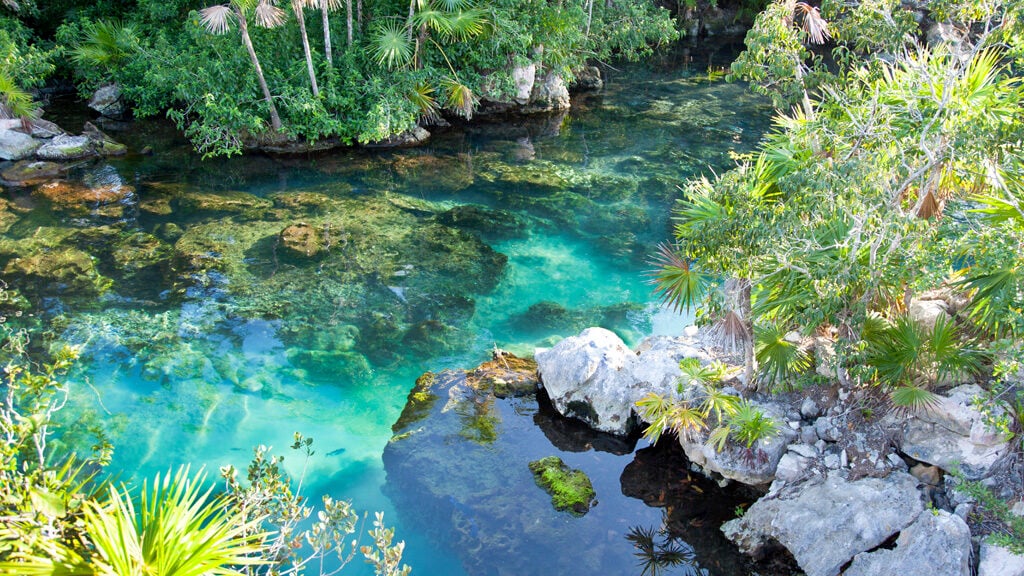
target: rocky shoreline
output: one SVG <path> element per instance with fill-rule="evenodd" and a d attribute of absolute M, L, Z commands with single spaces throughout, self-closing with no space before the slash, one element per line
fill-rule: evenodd
<path fill-rule="evenodd" d="M 882 397 L 870 386 L 846 388 L 832 381 L 799 391 L 768 396 L 747 391 L 743 395 L 779 423 L 777 434 L 756 443 L 764 458 L 746 459 L 742 447 L 734 446 L 718 451 L 707 443 L 707 432 L 678 439 L 693 469 L 725 485 L 735 481 L 764 493 L 743 515 L 723 524 L 721 530 L 741 551 L 757 559 L 773 558 L 784 549 L 808 576 L 933 574 L 1003 576 L 1024 574 L 1024 557 L 985 541 L 974 511 L 975 500 L 958 489 L 954 469 L 965 479 L 979 481 L 1004 498 L 1018 498 L 1010 475 L 1019 475 L 1018 464 L 1006 438 L 988 429 L 972 400 L 983 391 L 975 383 L 953 383 L 935 408 L 921 415 L 890 410 Z M 592 328 L 535 353 L 540 381 L 558 412 L 616 436 L 629 435 L 643 424 L 633 407 L 649 391 L 678 398 L 679 360 L 696 357 L 703 366 L 715 359 L 729 361 L 728 355 L 709 344 L 702 331 L 689 326 L 680 337 L 650 336 L 633 351 L 608 329 Z M 725 380 L 726 390 L 740 395 L 741 382 Z M 916 302 L 919 311 L 938 307 L 938 302 Z M 818 342 L 817 358 L 827 357 L 826 343 Z"/>

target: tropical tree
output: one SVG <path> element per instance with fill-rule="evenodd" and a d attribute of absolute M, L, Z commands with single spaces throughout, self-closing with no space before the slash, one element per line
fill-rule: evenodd
<path fill-rule="evenodd" d="M 270 0 L 231 0 L 230 3 L 208 7 L 201 10 L 202 24 L 211 34 L 223 34 L 229 30 L 233 21 L 238 25 L 242 43 L 248 54 L 255 72 L 266 103 L 270 110 L 271 126 L 274 131 L 281 131 L 282 124 L 248 31 L 248 17 L 252 16 L 258 26 L 269 28 L 280 26 L 284 22 L 285 16 L 283 11 L 272 4 Z"/>

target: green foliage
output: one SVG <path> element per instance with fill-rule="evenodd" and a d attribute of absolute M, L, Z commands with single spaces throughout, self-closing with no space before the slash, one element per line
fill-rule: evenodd
<path fill-rule="evenodd" d="M 895 406 L 916 411 L 927 409 L 938 400 L 929 390 L 947 379 L 979 374 L 986 356 L 973 347 L 971 342 L 960 340 L 955 324 L 943 316 L 937 318 L 934 326 L 929 328 L 918 323 L 906 316 L 900 316 L 886 328 L 870 336 L 864 358 L 865 363 L 872 368 L 877 379 L 891 389 L 891 397 Z"/>
<path fill-rule="evenodd" d="M 737 406 L 735 413 L 731 415 L 727 422 L 730 438 L 739 444 L 743 445 L 750 450 L 756 442 L 771 439 L 778 431 L 778 423 L 754 405 L 747 401 L 740 401 Z"/>
<path fill-rule="evenodd" d="M 811 367 L 811 359 L 807 351 L 800 346 L 798 342 L 793 342 L 787 339 L 789 331 L 784 324 L 775 322 L 763 327 L 755 327 L 755 358 L 760 366 L 760 376 L 771 385 L 783 388 L 792 387 L 791 380 Z"/>
<path fill-rule="evenodd" d="M 140 575 L 150 572 L 167 576 L 238 575 L 244 574 L 233 567 L 265 563 L 255 555 L 260 551 L 262 535 L 253 529 L 254 521 L 237 523 L 230 513 L 230 502 L 224 497 L 210 499 L 212 486 L 203 491 L 205 475 L 201 472 L 190 478 L 187 466 L 179 469 L 176 474 L 157 475 L 150 489 L 143 483 L 137 512 L 127 488 L 110 487 L 106 502 L 89 501 L 85 506 L 85 530 L 97 552 L 93 562 L 99 574 Z"/>
<path fill-rule="evenodd" d="M 955 490 L 966 494 L 975 500 L 982 509 L 984 514 L 991 516 L 995 520 L 996 528 L 985 539 L 996 545 L 1005 547 L 1015 554 L 1024 554 L 1024 518 L 1013 513 L 1009 504 L 997 496 L 986 486 L 979 481 L 969 481 L 959 471 L 955 470 L 951 472 L 956 480 Z M 990 527 L 991 523 L 986 522 Z"/>

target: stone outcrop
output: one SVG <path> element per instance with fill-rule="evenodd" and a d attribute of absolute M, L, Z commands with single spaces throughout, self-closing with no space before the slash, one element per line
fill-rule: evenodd
<path fill-rule="evenodd" d="M 81 159 L 91 157 L 97 155 L 92 146 L 92 142 L 90 138 L 83 135 L 77 136 L 65 135 L 58 135 L 38 148 L 36 154 L 40 159 L 55 161 L 68 161 Z"/>
<path fill-rule="evenodd" d="M 580 419 L 599 431 L 622 435 L 630 433 L 636 426 L 633 410 L 636 401 L 651 392 L 667 395 L 676 395 L 676 382 L 681 374 L 678 364 L 682 358 L 695 357 L 705 362 L 709 361 L 707 355 L 679 339 L 655 337 L 641 345 L 642 352 L 638 354 L 629 349 L 616 334 L 602 328 L 588 328 L 577 336 L 566 338 L 550 349 L 538 349 L 535 354 L 543 385 L 556 409 L 562 414 Z"/>
<path fill-rule="evenodd" d="M 911 417 L 904 425 L 901 444 L 903 452 L 917 460 L 935 465 L 945 470 L 950 470 L 957 466 L 968 479 L 977 480 L 988 476 L 992 467 L 1009 450 L 1007 439 L 986 425 L 983 416 L 972 404 L 972 399 L 982 394 L 981 388 L 976 385 L 963 385 L 952 390 L 949 394 L 940 397 L 940 401 L 933 409 Z"/>
<path fill-rule="evenodd" d="M 739 446 L 726 446 L 721 452 L 707 442 L 707 431 L 691 437 L 681 437 L 680 442 L 688 458 L 694 463 L 709 471 L 743 484 L 754 486 L 770 484 L 775 478 L 778 466 L 789 445 L 798 438 L 798 433 L 784 425 L 784 412 L 780 407 L 770 404 L 753 402 L 756 406 L 775 421 L 779 426 L 775 434 L 769 438 L 759 440 L 749 449 Z"/>
<path fill-rule="evenodd" d="M 970 576 L 971 541 L 969 528 L 961 517 L 940 510 L 921 512 L 915 521 L 901 531 L 896 539 L 894 549 L 883 548 L 857 555 L 848 569 L 843 572 L 843 576 L 903 576 L 911 574 L 928 574 L 950 576 Z"/>
<path fill-rule="evenodd" d="M 985 542 L 981 544 L 978 571 L 978 576 L 1024 576 L 1024 556 L 1016 554 L 1000 546 Z"/>
<path fill-rule="evenodd" d="M 916 521 L 924 509 L 915 478 L 905 473 L 894 473 L 884 478 L 865 478 L 850 482 L 844 473 L 832 472 L 822 482 L 801 484 L 775 498 L 763 498 L 751 506 L 744 515 L 723 525 L 722 530 L 743 551 L 756 557 L 762 557 L 770 551 L 772 545 L 779 544 L 788 550 L 808 576 L 835 576 L 857 555 L 876 549 Z M 907 539 L 916 541 L 913 531 Z M 861 555 L 860 562 L 870 562 Z M 908 542 L 905 548 L 914 546 Z"/>
<path fill-rule="evenodd" d="M 102 86 L 95 91 L 88 103 L 89 107 L 104 116 L 116 120 L 123 120 L 127 118 L 129 114 L 129 110 L 123 99 L 120 86 L 115 83 Z"/>
<path fill-rule="evenodd" d="M 7 181 L 23 185 L 29 185 L 38 184 L 54 178 L 60 175 L 61 171 L 61 166 L 55 163 L 45 161 L 23 160 L 4 170 L 0 173 L 0 177 Z"/>
<path fill-rule="evenodd" d="M 523 108 L 523 112 L 527 113 L 548 112 L 564 110 L 570 108 L 570 98 L 568 89 L 562 77 L 553 71 L 549 71 L 542 77 L 537 79 L 533 87 L 529 103 Z"/>
<path fill-rule="evenodd" d="M 430 132 L 422 127 L 417 125 L 408 130 L 385 139 L 371 142 L 364 145 L 368 148 L 401 148 L 417 146 L 426 142 L 431 136 Z"/>

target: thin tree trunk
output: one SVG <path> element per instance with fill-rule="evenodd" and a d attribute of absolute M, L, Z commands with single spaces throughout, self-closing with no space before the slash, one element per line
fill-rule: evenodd
<path fill-rule="evenodd" d="M 319 97 L 319 90 L 315 75 L 308 38 L 305 25 L 304 12 L 299 0 L 294 0 L 292 4 L 295 15 L 298 22 L 306 61 L 308 74 L 311 82 L 312 92 L 315 97 Z"/>
<path fill-rule="evenodd" d="M 409 42 L 411 43 L 413 39 L 413 21 L 415 10 L 416 0 L 410 0 L 409 11 L 407 23 L 407 37 Z"/>
<path fill-rule="evenodd" d="M 332 49 L 329 18 L 329 8 L 328 4 L 329 0 L 321 0 L 320 6 L 322 15 L 322 21 L 324 38 L 325 56 L 329 67 L 333 65 Z"/>
<path fill-rule="evenodd" d="M 744 327 L 746 331 L 745 340 L 744 356 L 745 366 L 745 384 L 748 389 L 756 391 L 757 387 L 754 381 L 755 362 L 754 355 L 754 332 L 751 305 L 751 283 L 747 280 L 742 280 L 743 284 L 741 291 L 740 302 L 743 319 Z"/>
<path fill-rule="evenodd" d="M 585 36 L 588 37 L 590 36 L 591 25 L 592 19 L 593 6 L 594 0 L 587 0 L 587 11 L 586 32 Z"/>
<path fill-rule="evenodd" d="M 347 41 L 348 46 L 351 47 L 353 40 L 353 19 L 352 0 L 346 0 Z"/>
<path fill-rule="evenodd" d="M 271 122 L 272 129 L 275 131 L 281 131 L 282 125 L 277 109 L 274 104 L 261 66 L 255 51 L 250 37 L 248 31 L 247 23 L 244 16 L 237 6 L 232 4 L 237 16 L 243 44 L 249 55 L 257 75 L 259 84 L 270 110 Z"/>
<path fill-rule="evenodd" d="M 362 32 L 363 16 L 363 0 L 357 0 L 356 6 L 357 22 L 357 28 L 360 33 Z"/>

